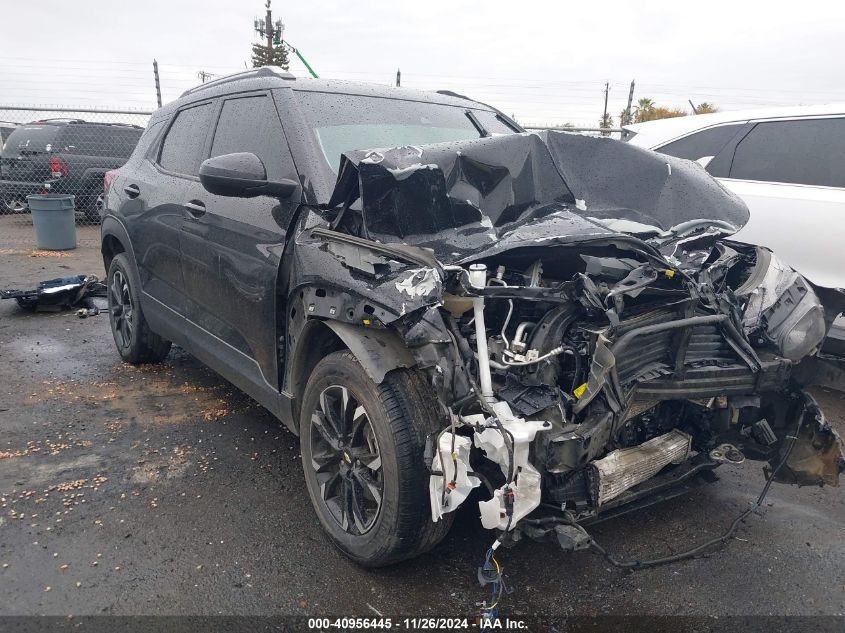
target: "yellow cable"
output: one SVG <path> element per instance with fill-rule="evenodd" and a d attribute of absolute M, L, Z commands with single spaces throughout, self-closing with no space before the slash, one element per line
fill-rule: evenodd
<path fill-rule="evenodd" d="M 499 564 L 494 555 L 490 558 L 496 566 L 497 572 L 497 577 L 499 577 L 499 582 L 501 582 L 501 569 Z M 497 606 L 499 600 L 497 598 L 496 602 L 489 606 L 487 610 L 491 610 Z M 501 590 L 500 593 L 501 596 Z"/>

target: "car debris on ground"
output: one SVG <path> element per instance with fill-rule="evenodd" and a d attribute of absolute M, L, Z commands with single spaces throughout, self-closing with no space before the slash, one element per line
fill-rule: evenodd
<path fill-rule="evenodd" d="M 0 289 L 0 299 L 15 299 L 19 306 L 27 311 L 40 312 L 56 312 L 70 308 L 78 308 L 77 315 L 81 318 L 98 315 L 102 307 L 95 303 L 94 298 L 106 296 L 106 286 L 94 275 L 77 275 L 46 280 L 39 282 L 34 288 L 26 289 Z"/>

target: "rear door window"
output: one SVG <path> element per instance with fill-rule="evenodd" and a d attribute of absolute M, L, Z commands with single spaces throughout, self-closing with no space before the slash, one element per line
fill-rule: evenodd
<path fill-rule="evenodd" d="M 211 102 L 181 110 L 176 116 L 163 141 L 158 162 L 162 168 L 180 174 L 196 176 L 204 156 L 205 142 L 211 119 L 212 109 Z"/>
<path fill-rule="evenodd" d="M 709 128 L 689 135 L 660 147 L 657 151 L 661 153 L 676 157 L 695 161 L 705 157 L 715 157 L 734 137 L 745 124 L 738 123 Z"/>
<path fill-rule="evenodd" d="M 227 99 L 223 104 L 211 148 L 211 157 L 238 152 L 251 152 L 260 158 L 264 164 L 269 180 L 277 180 L 285 176 L 282 157 L 287 154 L 286 144 L 278 114 L 270 95 L 254 95 Z"/>
<path fill-rule="evenodd" d="M 765 122 L 759 123 L 737 145 L 730 171 L 729 178 L 749 180 L 835 187 L 845 187 L 845 118 L 831 118 Z"/>

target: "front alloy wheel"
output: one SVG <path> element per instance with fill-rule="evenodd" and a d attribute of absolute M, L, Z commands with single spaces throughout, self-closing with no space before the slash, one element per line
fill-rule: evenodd
<path fill-rule="evenodd" d="M 377 384 L 350 351 L 336 351 L 319 361 L 311 372 L 302 394 L 299 412 L 300 444 L 305 481 L 312 504 L 322 526 L 335 545 L 348 557 L 366 566 L 382 566 L 415 556 L 432 548 L 446 535 L 453 518 L 451 514 L 436 523 L 432 521 L 428 487 L 429 475 L 424 456 L 426 438 L 445 424 L 434 395 L 425 379 L 414 370 L 401 368 L 389 372 Z"/>
<path fill-rule="evenodd" d="M 378 444 L 366 410 L 345 386 L 331 385 L 321 392 L 311 418 L 311 462 L 320 490 L 320 496 L 329 514 L 342 530 L 352 535 L 362 535 L 369 531 L 377 520 L 382 502 L 384 484 L 382 467 Z"/>

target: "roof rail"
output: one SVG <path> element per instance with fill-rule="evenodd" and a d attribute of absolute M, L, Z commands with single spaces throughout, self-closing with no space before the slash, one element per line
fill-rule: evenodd
<path fill-rule="evenodd" d="M 436 93 L 437 94 L 443 95 L 470 101 L 475 101 L 475 100 L 465 95 L 457 93 L 453 91 L 449 90 L 437 90 Z"/>
<path fill-rule="evenodd" d="M 274 77 L 287 80 L 296 80 L 295 76 L 282 68 L 277 66 L 264 66 L 257 68 L 236 73 L 215 79 L 187 90 L 180 95 L 180 98 L 207 89 L 231 82 L 243 79 L 266 77 Z"/>
<path fill-rule="evenodd" d="M 30 123 L 85 123 L 86 121 L 82 119 L 78 119 L 67 117 L 56 117 L 50 118 L 39 119 Z"/>

